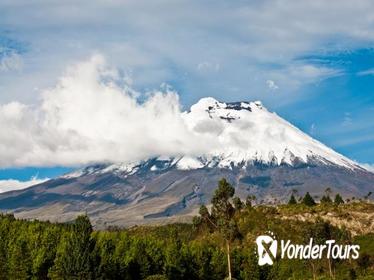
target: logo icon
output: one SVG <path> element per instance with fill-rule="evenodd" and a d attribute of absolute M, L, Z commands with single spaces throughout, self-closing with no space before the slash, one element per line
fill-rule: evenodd
<path fill-rule="evenodd" d="M 262 266 L 266 264 L 271 265 L 273 264 L 273 261 L 276 257 L 278 244 L 277 240 L 276 240 L 271 237 L 267 235 L 261 235 L 256 238 L 256 241 L 258 253 L 258 266 Z"/>

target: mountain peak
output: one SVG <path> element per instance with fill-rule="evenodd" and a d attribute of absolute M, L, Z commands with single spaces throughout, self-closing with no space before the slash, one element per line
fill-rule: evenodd
<path fill-rule="evenodd" d="M 219 159 L 218 166 L 227 167 L 253 162 L 261 162 L 267 164 L 293 164 L 293 162 L 300 162 L 317 161 L 324 164 L 333 164 L 351 169 L 357 168 L 357 165 L 352 161 L 337 153 L 318 141 L 314 139 L 274 113 L 267 110 L 260 101 L 249 102 L 245 101 L 235 102 L 221 102 L 211 97 L 207 97 L 201 99 L 191 107 L 191 110 L 183 116 L 189 129 L 194 133 L 211 136 L 214 141 L 219 143 L 207 154 L 199 155 L 198 158 L 204 158 L 208 161 L 214 159 Z"/>
<path fill-rule="evenodd" d="M 196 104 L 192 105 L 191 110 L 192 111 L 213 111 L 218 109 L 225 110 L 243 110 L 252 111 L 252 108 L 255 107 L 260 109 L 264 108 L 261 101 L 247 102 L 249 101 L 229 102 L 221 102 L 212 97 L 204 97 L 206 98 L 201 98 Z"/>

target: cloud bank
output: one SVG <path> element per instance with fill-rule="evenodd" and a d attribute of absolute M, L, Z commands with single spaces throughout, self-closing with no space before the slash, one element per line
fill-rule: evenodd
<path fill-rule="evenodd" d="M 1 193 L 14 190 L 19 190 L 27 188 L 31 186 L 39 184 L 49 180 L 48 178 L 43 179 L 39 179 L 35 177 L 34 177 L 27 181 L 21 181 L 12 179 L 6 180 L 0 180 L 0 193 Z"/>
<path fill-rule="evenodd" d="M 12 100 L 33 101 L 34 95 L 28 93 L 29 89 L 49 86 L 67 62 L 83 59 L 88 52 L 97 51 L 107 54 L 111 64 L 128 67 L 137 77 L 134 82 L 136 88 L 145 87 L 153 88 L 162 81 L 168 81 L 190 95 L 182 97 L 190 104 L 203 96 L 229 97 L 234 101 L 248 97 L 264 100 L 269 104 L 287 103 L 303 96 L 296 94 L 304 86 L 312 85 L 343 71 L 345 66 L 309 57 L 342 52 L 347 52 L 360 48 L 371 47 L 374 41 L 373 15 L 374 3 L 369 0 L 330 0 L 299 1 L 285 0 L 223 1 L 168 0 L 151 2 L 142 0 L 112 1 L 93 0 L 76 2 L 64 1 L 58 3 L 41 1 L 0 1 L 0 47 L 9 47 L 9 40 L 4 43 L 1 37 L 1 28 L 11 31 L 5 35 L 11 38 L 21 39 L 30 46 L 21 54 L 25 67 L 21 75 L 0 76 L 0 84 L 5 85 L 0 100 Z M 282 89 L 275 98 L 271 91 L 264 95 L 267 89 L 266 80 L 271 80 Z M 22 47 L 21 43 L 11 43 L 11 49 L 15 51 Z"/>
<path fill-rule="evenodd" d="M 198 136 L 187 128 L 181 116 L 181 110 L 178 95 L 168 87 L 164 85 L 164 90 L 150 92 L 143 94 L 136 92 L 129 86 L 127 77 L 122 75 L 118 71 L 107 66 L 104 58 L 100 55 L 94 55 L 91 59 L 70 67 L 59 80 L 56 86 L 42 92 L 40 103 L 34 107 L 17 102 L 12 102 L 0 106 L 0 167 L 19 166 L 45 166 L 54 165 L 71 166 L 99 162 L 120 162 L 134 160 L 157 155 L 167 155 L 190 154 L 198 153 L 208 148 L 210 140 L 207 136 Z"/>

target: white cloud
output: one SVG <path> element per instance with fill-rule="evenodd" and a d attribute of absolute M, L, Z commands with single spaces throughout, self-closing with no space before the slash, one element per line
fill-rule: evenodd
<path fill-rule="evenodd" d="M 272 80 L 267 80 L 266 83 L 269 89 L 272 90 L 277 90 L 279 88 L 277 84 Z"/>
<path fill-rule="evenodd" d="M 27 4 L 27 9 L 20 9 L 23 1 L 1 1 L 0 9 L 6 17 L 0 17 L 0 24 L 18 32 L 13 35 L 30 46 L 23 57 L 26 71 L 17 77 L 0 77 L 0 99 L 9 101 L 16 96 L 18 100 L 32 100 L 32 95 L 28 93 L 32 88 L 49 86 L 67 61 L 81 59 L 93 51 L 105 51 L 109 61 L 120 67 L 125 66 L 134 71 L 134 87 L 151 88 L 163 81 L 178 81 L 178 86 L 189 91 L 189 102 L 203 96 L 226 92 L 234 93 L 233 99 L 258 98 L 266 79 L 275 80 L 284 93 L 296 92 L 302 86 L 331 76 L 336 66 L 329 64 L 328 68 L 312 65 L 305 58 L 305 67 L 300 68 L 300 58 L 310 55 L 320 55 L 371 46 L 374 41 L 373 17 L 374 1 L 361 0 L 354 4 L 349 0 L 331 0 L 300 1 L 282 0 L 256 1 L 219 1 L 211 2 L 182 0 L 177 3 L 171 0 L 151 3 L 142 0 L 108 1 L 92 0 L 73 3 L 62 1 L 58 4 L 39 1 Z M 205 67 L 204 62 L 210 63 L 210 71 L 201 77 L 201 68 Z M 279 104 L 277 99 L 261 95 L 268 103 Z M 281 100 L 295 101 L 295 96 L 284 95 Z M 188 73 L 187 77 L 180 78 L 184 73 Z M 218 62 L 219 71 L 215 71 Z"/>
<path fill-rule="evenodd" d="M 119 72 L 107 66 L 104 58 L 100 55 L 95 55 L 89 60 L 70 67 L 59 81 L 56 86 L 41 93 L 41 103 L 37 106 L 30 106 L 16 102 L 0 105 L 0 166 L 4 167 L 8 166 L 73 165 L 86 164 L 92 162 L 136 160 L 142 158 L 160 154 L 171 155 L 197 153 L 212 145 L 209 136 L 197 136 L 187 128 L 181 116 L 180 104 L 178 95 L 166 86 L 164 92 L 158 91 L 145 94 L 145 100 L 142 104 L 138 103 L 136 97 L 141 94 L 134 91 L 125 83 Z"/>
<path fill-rule="evenodd" d="M 0 180 L 0 193 L 1 193 L 14 190 L 19 190 L 24 189 L 31 186 L 42 183 L 50 179 L 47 178 L 43 179 L 39 179 L 35 177 L 34 177 L 27 181 L 22 181 L 10 179 L 8 180 Z"/>
<path fill-rule="evenodd" d="M 290 69 L 289 73 L 296 77 L 300 77 L 302 79 L 306 79 L 308 82 L 320 79 L 341 75 L 342 73 L 339 69 L 317 66 L 309 64 L 305 64 L 301 65 L 298 65 L 290 67 Z"/>

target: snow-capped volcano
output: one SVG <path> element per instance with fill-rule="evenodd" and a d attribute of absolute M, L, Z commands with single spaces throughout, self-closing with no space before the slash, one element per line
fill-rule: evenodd
<path fill-rule="evenodd" d="M 292 165 L 295 161 L 307 163 L 310 160 L 317 160 L 327 164 L 334 164 L 351 169 L 359 167 L 354 162 L 337 153 L 309 136 L 274 113 L 270 112 L 264 107 L 260 101 L 248 102 L 222 103 L 210 97 L 204 98 L 191 107 L 190 111 L 183 114 L 183 117 L 188 127 L 196 133 L 207 134 L 217 139 L 218 145 L 212 148 L 211 152 L 205 155 L 201 155 L 196 158 L 187 157 L 179 163 L 181 166 L 185 164 L 189 166 L 189 162 L 198 166 L 198 162 L 204 164 L 214 159 L 219 159 L 218 165 L 221 167 L 229 167 L 232 165 L 247 164 L 255 161 L 270 164 L 278 164 L 286 163 Z"/>
<path fill-rule="evenodd" d="M 0 194 L 0 209 L 16 212 L 19 217 L 66 221 L 73 219 L 78 213 L 87 212 L 95 224 L 101 227 L 112 225 L 132 225 L 152 222 L 179 221 L 191 218 L 201 203 L 209 203 L 218 181 L 224 176 L 236 187 L 236 195 L 243 199 L 249 194 L 255 195 L 260 203 L 277 203 L 287 200 L 291 192 L 297 190 L 300 195 L 308 191 L 318 199 L 327 187 L 341 194 L 344 198 L 361 197 L 373 190 L 374 174 L 362 168 L 352 161 L 320 143 L 274 113 L 270 112 L 259 102 L 246 102 L 224 103 L 211 98 L 203 98 L 191 107 L 190 111 L 182 113 L 181 117 L 188 132 L 196 139 L 208 142 L 200 143 L 203 148 L 201 153 L 183 153 L 182 146 L 180 154 L 155 155 L 154 157 L 133 162 L 108 163 L 91 165 L 60 177 L 26 189 Z"/>

